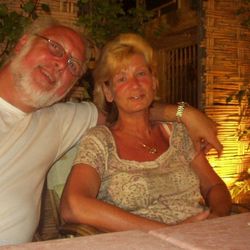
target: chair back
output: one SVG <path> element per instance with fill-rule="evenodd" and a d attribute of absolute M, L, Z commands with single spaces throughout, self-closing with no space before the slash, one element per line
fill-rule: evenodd
<path fill-rule="evenodd" d="M 60 215 L 59 207 L 60 203 L 61 196 L 68 176 L 71 170 L 78 146 L 75 146 L 65 154 L 53 165 L 48 174 L 44 192 L 43 212 L 41 218 L 39 230 L 39 236 L 40 240 L 46 240 L 50 239 L 70 237 L 91 235 L 101 233 L 103 233 L 93 227 L 87 225 L 71 224 L 65 224 Z"/>

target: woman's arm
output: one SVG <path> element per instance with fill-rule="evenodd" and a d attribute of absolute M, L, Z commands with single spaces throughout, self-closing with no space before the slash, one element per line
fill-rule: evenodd
<path fill-rule="evenodd" d="M 200 180 L 201 193 L 207 205 L 210 209 L 210 214 L 209 218 L 224 216 L 229 215 L 231 210 L 231 197 L 229 192 L 225 184 L 219 176 L 215 172 L 204 155 L 204 154 L 200 153 L 193 161 L 191 165 L 198 176 Z"/>
<path fill-rule="evenodd" d="M 67 181 L 62 197 L 60 209 L 62 218 L 68 223 L 85 224 L 93 226 L 105 232 L 119 231 L 132 230 L 136 229 L 148 231 L 154 229 L 162 228 L 167 226 L 166 224 L 155 221 L 138 216 L 112 205 L 97 199 L 96 198 L 99 191 L 100 183 L 100 179 L 95 169 L 87 165 L 79 164 L 74 166 Z M 183 223 L 193 222 L 207 219 L 208 213 L 201 213 L 184 221 Z"/>
<path fill-rule="evenodd" d="M 197 151 L 200 151 L 201 145 L 204 146 L 205 152 L 208 152 L 211 148 L 215 148 L 217 151 L 219 156 L 221 155 L 223 147 L 217 137 L 217 127 L 215 122 L 214 122 L 202 112 L 190 106 L 185 107 L 181 120 L 187 129 Z M 155 103 L 150 111 L 151 120 L 170 121 L 176 121 L 177 105 L 169 105 L 165 104 Z"/>
<path fill-rule="evenodd" d="M 96 198 L 99 191 L 100 183 L 100 178 L 95 169 L 87 165 L 79 164 L 74 166 L 67 181 L 62 197 L 60 209 L 62 217 L 65 222 L 85 224 L 93 226 L 105 232 L 117 231 L 121 231 L 133 229 L 147 230 L 161 228 L 166 226 L 166 224 L 154 221 L 135 215 L 134 215 L 119 208 L 97 199 Z"/>

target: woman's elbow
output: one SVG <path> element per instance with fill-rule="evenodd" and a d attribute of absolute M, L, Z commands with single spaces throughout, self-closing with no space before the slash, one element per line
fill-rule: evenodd
<path fill-rule="evenodd" d="M 79 202 L 78 202 L 76 197 L 70 196 L 66 196 L 68 197 L 62 197 L 60 204 L 60 210 L 59 208 L 61 218 L 62 218 L 64 222 L 69 223 L 79 223 L 78 219 L 78 210 Z"/>

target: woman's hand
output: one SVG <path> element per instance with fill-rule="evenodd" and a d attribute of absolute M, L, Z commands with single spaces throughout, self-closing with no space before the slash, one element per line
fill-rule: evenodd
<path fill-rule="evenodd" d="M 199 213 L 196 215 L 190 217 L 180 223 L 181 224 L 196 222 L 205 220 L 209 218 L 210 214 L 211 213 L 207 210 L 208 211 L 204 211 L 200 213 Z"/>
<path fill-rule="evenodd" d="M 220 217 L 218 214 L 214 213 L 210 213 L 207 219 L 211 219 Z"/>

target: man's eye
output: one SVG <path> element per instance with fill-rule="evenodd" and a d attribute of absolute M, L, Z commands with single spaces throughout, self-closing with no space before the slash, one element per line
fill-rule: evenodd
<path fill-rule="evenodd" d="M 60 45 L 56 43 L 52 42 L 50 42 L 50 48 L 53 53 L 57 56 L 62 57 L 64 55 L 64 51 Z"/>
<path fill-rule="evenodd" d="M 77 67 L 77 64 L 73 62 L 75 61 L 70 60 L 69 59 L 68 64 L 71 70 L 76 71 Z"/>
<path fill-rule="evenodd" d="M 76 62 L 70 59 L 68 61 L 68 65 L 70 69 L 73 74 L 77 75 L 81 73 L 81 66 Z"/>

